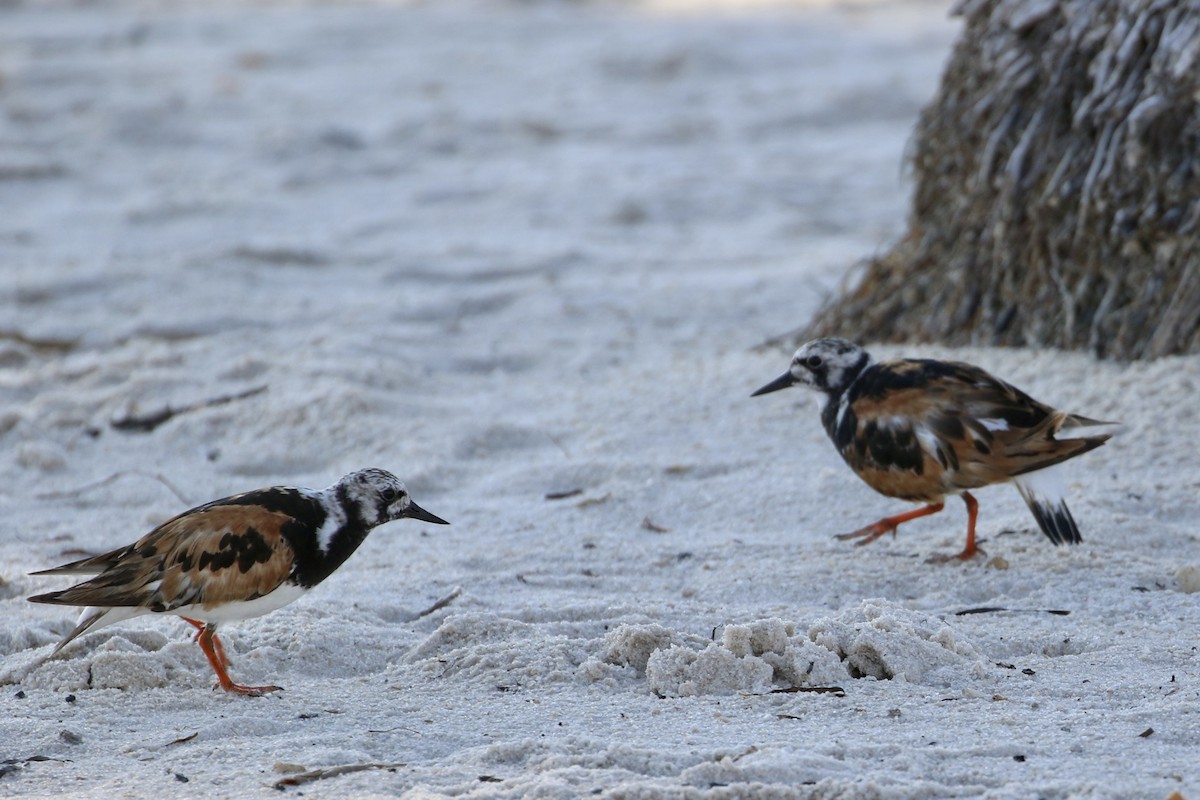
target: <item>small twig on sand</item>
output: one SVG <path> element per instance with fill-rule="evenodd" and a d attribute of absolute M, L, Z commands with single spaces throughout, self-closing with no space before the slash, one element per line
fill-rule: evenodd
<path fill-rule="evenodd" d="M 288 787 L 301 785 L 319 780 L 357 772 L 382 769 L 393 770 L 407 766 L 405 763 L 378 763 L 376 764 L 365 764 L 345 765 L 311 770 L 284 778 L 276 782 L 273 786 L 277 789 L 282 790 Z"/>
<path fill-rule="evenodd" d="M 672 529 L 661 526 L 652 521 L 648 515 L 642 520 L 641 527 L 646 530 L 657 533 L 668 533 Z"/>
<path fill-rule="evenodd" d="M 384 733 L 389 733 L 401 730 L 417 735 L 421 735 L 420 731 L 413 728 L 402 726 L 396 726 L 391 728 L 381 729 L 368 729 L 367 733 L 377 734 Z"/>
<path fill-rule="evenodd" d="M 111 427 L 116 430 L 136 432 L 150 432 L 173 417 L 180 414 L 225 404 L 237 400 L 245 399 L 267 391 L 267 384 L 239 392 L 200 401 L 177 408 L 166 406 L 158 410 L 144 414 L 129 414 L 111 421 Z"/>
<path fill-rule="evenodd" d="M 58 759 L 43 755 L 35 755 L 24 758 L 13 758 L 0 760 L 0 778 L 16 772 L 30 763 L 39 762 L 55 761 L 61 763 L 70 763 L 69 759 Z"/>
<path fill-rule="evenodd" d="M 819 686 L 794 686 L 790 687 L 771 690 L 765 694 L 809 693 L 824 694 L 831 694 L 838 697 L 845 697 L 845 692 L 842 687 L 834 686 L 825 687 Z"/>
<path fill-rule="evenodd" d="M 185 505 L 191 505 L 188 501 L 174 484 L 161 474 L 148 472 L 136 469 L 129 469 L 116 472 L 101 480 L 74 489 L 43 493 L 34 496 L 38 499 L 56 499 L 75 495 L 108 485 L 125 476 L 136 475 L 153 479 L 161 483 L 170 491 Z"/>
<path fill-rule="evenodd" d="M 1056 609 L 1011 609 L 1003 607 L 979 607 L 975 608 L 964 609 L 954 612 L 956 616 L 960 616 L 987 613 L 1007 612 L 1010 613 L 1045 613 L 1053 615 L 1065 616 L 1071 613 L 1069 610 Z"/>
<path fill-rule="evenodd" d="M 438 600 L 430 606 L 416 615 L 413 619 L 419 619 L 429 615 L 443 608 L 448 605 L 462 594 L 463 589 L 460 585 L 447 595 Z"/>
<path fill-rule="evenodd" d="M 37 350 L 56 352 L 67 352 L 77 346 L 78 339 L 48 337 L 44 338 L 30 336 L 16 330 L 0 330 L 0 340 L 12 341 L 26 346 L 32 349 Z"/>

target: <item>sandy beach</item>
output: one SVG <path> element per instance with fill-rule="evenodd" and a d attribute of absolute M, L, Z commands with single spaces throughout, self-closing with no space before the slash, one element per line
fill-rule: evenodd
<path fill-rule="evenodd" d="M 280 793 L 331 798 L 1159 798 L 1200 796 L 1200 357 L 1121 365 L 1061 351 L 872 346 L 874 352 L 970 360 L 1056 407 L 1123 424 L 1111 443 L 1068 464 L 1069 502 L 1085 538 L 1077 548 L 1051 546 L 1011 486 L 980 490 L 982 556 L 967 563 L 925 563 L 961 547 L 967 521 L 961 501 L 863 549 L 832 537 L 909 506 L 874 493 L 844 465 L 822 430 L 813 398 L 799 391 L 748 397 L 786 368 L 791 348 L 761 344 L 803 324 L 863 259 L 903 234 L 909 188 L 902 157 L 919 109 L 932 95 L 959 25 L 943 2 L 788 4 L 495 2 L 411 4 L 225 3 L 0 4 L 0 797 L 278 797 Z M 222 629 L 236 679 L 286 687 L 262 699 L 213 692 L 213 672 L 177 617 L 142 617 L 90 633 L 45 661 L 77 614 L 24 599 L 70 582 L 28 573 L 128 543 L 185 508 L 240 491 L 280 484 L 319 488 L 368 465 L 396 472 L 423 507 L 453 523 L 447 528 L 404 519 L 377 530 L 337 573 L 293 605 Z"/>

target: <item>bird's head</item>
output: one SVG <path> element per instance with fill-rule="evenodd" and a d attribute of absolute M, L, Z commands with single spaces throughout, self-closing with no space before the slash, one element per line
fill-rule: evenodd
<path fill-rule="evenodd" d="M 780 390 L 795 385 L 805 386 L 819 391 L 828 397 L 835 397 L 841 394 L 870 363 L 870 356 L 862 347 L 845 339 L 835 338 L 822 338 L 807 342 L 795 352 L 787 372 L 754 392 L 752 397 Z"/>
<path fill-rule="evenodd" d="M 412 518 L 431 523 L 444 525 L 449 523 L 425 510 L 413 502 L 405 485 L 389 472 L 376 468 L 368 468 L 348 474 L 338 482 L 337 488 L 357 511 L 359 518 L 373 527 L 399 518 Z"/>

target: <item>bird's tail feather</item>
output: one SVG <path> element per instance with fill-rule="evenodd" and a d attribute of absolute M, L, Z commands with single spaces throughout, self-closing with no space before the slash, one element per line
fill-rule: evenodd
<path fill-rule="evenodd" d="M 1056 545 L 1082 543 L 1082 538 L 1077 525 L 1065 501 L 1065 486 L 1056 468 L 1047 468 L 1024 474 L 1016 478 L 1015 482 L 1019 491 L 1029 507 L 1043 533 Z"/>
<path fill-rule="evenodd" d="M 30 575 L 75 575 L 100 574 L 117 562 L 122 554 L 126 553 L 131 548 L 125 547 L 88 557 L 52 568 L 31 572 Z"/>
<path fill-rule="evenodd" d="M 56 645 L 49 657 L 55 657 L 66 645 L 92 628 L 105 626 L 136 616 L 144 610 L 139 608 L 127 607 L 104 608 L 100 607 L 88 607 L 83 610 L 76 627 Z"/>
<path fill-rule="evenodd" d="M 1086 439 L 1097 440 L 1097 446 L 1121 431 L 1123 427 L 1121 422 L 1098 420 L 1064 412 L 1058 412 L 1062 415 L 1053 434 L 1056 440 Z"/>
<path fill-rule="evenodd" d="M 1063 428 L 1092 427 L 1101 427 L 1118 428 L 1122 425 L 1119 421 L 1099 420 L 1072 413 L 1065 413 L 1062 425 Z"/>

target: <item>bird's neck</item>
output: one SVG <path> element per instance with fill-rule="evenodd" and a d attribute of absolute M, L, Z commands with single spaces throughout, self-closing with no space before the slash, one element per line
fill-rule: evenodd
<path fill-rule="evenodd" d="M 351 523 L 347 523 L 328 537 L 324 547 L 318 546 L 315 539 L 311 541 L 306 553 L 297 553 L 297 565 L 293 576 L 295 581 L 303 586 L 311 588 L 325 579 L 350 557 L 366 538 L 370 529 L 364 525 Z"/>
<path fill-rule="evenodd" d="M 844 371 L 835 374 L 835 383 L 820 393 L 822 423 L 831 439 L 841 447 L 841 439 L 845 438 L 846 432 L 843 428 L 848 419 L 853 420 L 853 414 L 849 412 L 849 405 L 856 395 L 855 386 L 863 375 L 874 364 L 865 350 L 854 365 Z"/>
<path fill-rule="evenodd" d="M 295 578 L 302 585 L 311 587 L 324 580 L 352 555 L 369 534 L 371 527 L 360 519 L 354 504 L 348 503 L 342 487 L 337 486 L 326 489 L 323 506 L 327 511 L 327 516 L 308 542 L 298 545 L 305 551 L 302 557 L 298 554 Z"/>
<path fill-rule="evenodd" d="M 841 400 L 845 397 L 845 390 L 836 393 L 830 392 L 822 392 L 819 396 L 821 421 L 831 439 L 835 439 L 835 433 Z"/>
<path fill-rule="evenodd" d="M 368 526 L 356 522 L 348 524 L 337 532 L 331 539 L 328 546 L 323 553 L 323 565 L 324 573 L 321 578 L 322 580 L 330 574 L 346 561 L 365 540 L 370 531 Z"/>
<path fill-rule="evenodd" d="M 824 396 L 825 402 L 821 411 L 821 421 L 830 439 L 841 453 L 852 442 L 857 425 L 857 418 L 850 406 L 854 397 L 853 382 L 837 392 L 830 392 Z"/>

